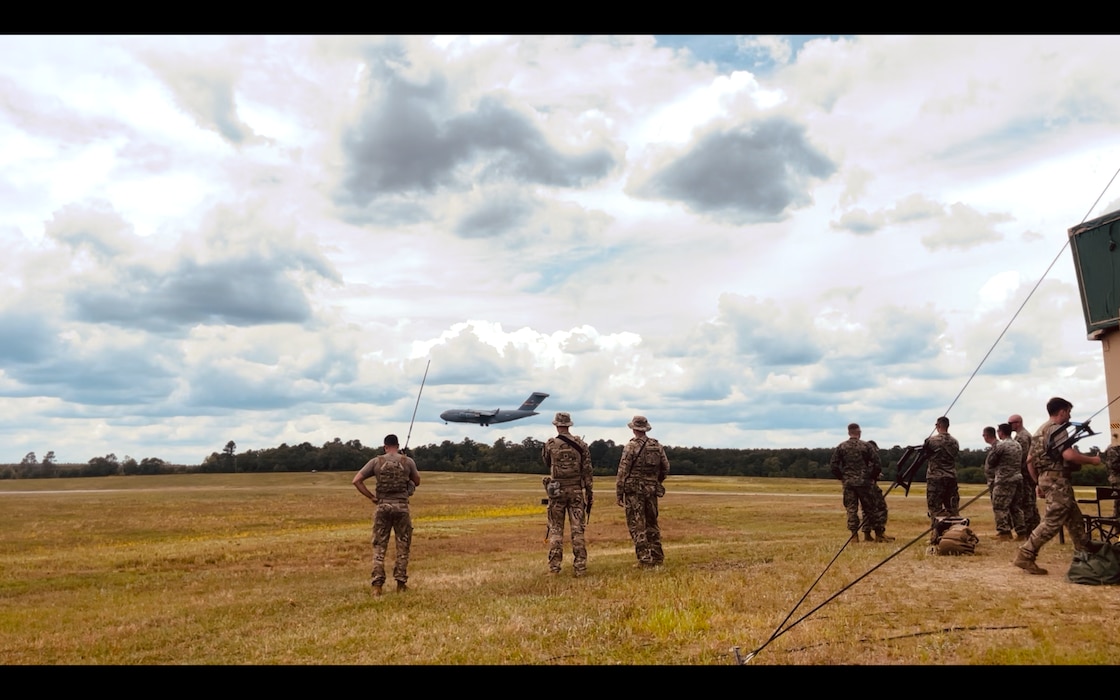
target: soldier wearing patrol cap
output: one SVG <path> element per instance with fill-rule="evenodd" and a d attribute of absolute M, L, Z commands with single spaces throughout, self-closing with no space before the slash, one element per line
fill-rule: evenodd
<path fill-rule="evenodd" d="M 586 573 L 587 553 L 584 534 L 587 518 L 593 504 L 592 471 L 589 448 L 584 441 L 569 432 L 573 422 L 568 412 L 556 412 L 553 422 L 557 430 L 557 436 L 550 438 L 542 449 L 542 459 L 550 475 L 542 479 L 548 495 L 548 535 L 549 553 L 548 558 L 550 574 L 559 574 L 561 567 L 565 517 L 569 520 L 574 564 L 574 575 L 578 577 Z"/>
<path fill-rule="evenodd" d="M 639 568 L 660 566 L 664 560 L 658 518 L 658 498 L 666 493 L 662 483 L 668 475 L 670 466 L 664 448 L 654 439 L 646 435 L 652 428 L 645 416 L 635 416 L 628 426 L 635 434 L 624 449 L 617 472 L 616 491 L 617 504 L 625 509 L 627 524 L 634 544 Z"/>

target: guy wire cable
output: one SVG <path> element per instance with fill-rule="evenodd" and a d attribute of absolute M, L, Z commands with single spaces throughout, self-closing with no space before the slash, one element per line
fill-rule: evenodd
<path fill-rule="evenodd" d="M 975 369 L 943 415 L 947 416 L 955 404 L 959 399 L 990 355 L 1009 329 L 1033 295 L 1040 286 L 1070 243 L 1068 235 L 1065 242 L 1049 265 L 1013 315 Z M 1084 216 L 1079 225 L 1085 222 L 1120 172 L 1119 167 Z"/>
<path fill-rule="evenodd" d="M 844 586 L 815 607 L 787 626 L 775 631 L 767 641 L 744 657 L 739 656 L 737 649 L 735 653 L 740 665 L 745 665 L 767 646 L 829 603 L 917 542 L 934 529 L 935 525 L 931 525 L 924 531 L 857 578 Z M 987 487 L 959 508 L 958 512 L 964 510 L 978 499 L 989 493 L 991 487 Z M 788 617 L 792 615 L 792 611 Z"/>
<path fill-rule="evenodd" d="M 934 528 L 932 526 L 927 530 L 892 554 L 861 576 L 842 588 L 819 605 L 783 629 L 783 625 L 794 613 L 851 541 L 850 537 L 794 606 L 764 644 L 744 658 L 739 659 L 740 664 L 746 664 L 763 649 L 780 636 L 877 569 L 885 564 Z M 1048 275 L 1069 244 L 1068 236 L 1062 246 L 1044 272 L 1015 312 L 964 384 L 943 415 L 947 416 L 1026 305 Z M 1089 208 L 1080 223 L 1084 223 L 1120 173 L 1119 166 L 1109 181 Z M 990 487 L 957 510 L 962 510 L 990 490 Z M 888 489 L 884 497 L 894 489 L 894 483 Z M 1120 398 L 1119 396 L 1108 403 L 1105 408 Z M 1103 408 L 1088 419 L 1100 414 Z M 735 656 L 739 658 L 737 647 Z"/>

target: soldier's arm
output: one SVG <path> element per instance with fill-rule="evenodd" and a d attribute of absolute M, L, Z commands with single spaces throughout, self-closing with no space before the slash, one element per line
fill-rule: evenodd
<path fill-rule="evenodd" d="M 410 465 L 410 479 L 415 486 L 420 486 L 420 476 L 417 465 L 414 460 L 409 459 Z"/>
<path fill-rule="evenodd" d="M 1035 486 L 1036 497 L 1041 497 L 1041 487 L 1038 483 L 1039 479 L 1036 462 L 1036 452 L 1032 449 L 1028 455 L 1027 460 L 1027 466 L 1028 472 Z"/>
<path fill-rule="evenodd" d="M 357 472 L 353 478 L 352 483 L 363 496 L 376 503 L 376 496 L 365 486 L 364 482 L 373 475 L 374 465 L 376 457 L 368 462 Z"/>
<path fill-rule="evenodd" d="M 629 473 L 631 449 L 629 442 L 624 448 L 621 456 L 619 466 L 617 472 L 617 485 L 621 487 Z"/>
<path fill-rule="evenodd" d="M 1101 464 L 1101 460 L 1099 456 L 1092 456 L 1081 453 L 1076 450 L 1071 446 L 1062 452 L 1063 459 L 1069 462 L 1080 465 L 1097 465 Z"/>
<path fill-rule="evenodd" d="M 669 474 L 670 470 L 670 464 L 663 446 L 662 445 L 661 456 L 661 462 L 659 472 L 658 481 L 663 482 Z"/>
<path fill-rule="evenodd" d="M 623 484 L 628 474 L 630 461 L 631 443 L 628 443 L 624 448 L 617 471 L 616 486 L 616 501 L 619 506 L 623 506 Z"/>

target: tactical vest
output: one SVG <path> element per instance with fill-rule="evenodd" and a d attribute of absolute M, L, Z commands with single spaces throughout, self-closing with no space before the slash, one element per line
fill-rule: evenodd
<path fill-rule="evenodd" d="M 409 493 L 407 485 L 410 480 L 410 469 L 399 454 L 393 455 L 384 455 L 380 457 L 381 465 L 377 477 L 376 496 L 379 501 L 384 499 L 393 500 L 402 500 L 407 501 Z"/>
<path fill-rule="evenodd" d="M 651 439 L 647 439 L 644 449 L 637 455 L 629 473 L 629 477 L 649 481 L 657 481 L 662 463 L 663 448 L 657 443 Z"/>
<path fill-rule="evenodd" d="M 551 477 L 563 486 L 579 486 L 581 482 L 581 474 L 580 469 L 583 456 L 577 450 L 558 438 L 555 438 L 550 451 Z"/>

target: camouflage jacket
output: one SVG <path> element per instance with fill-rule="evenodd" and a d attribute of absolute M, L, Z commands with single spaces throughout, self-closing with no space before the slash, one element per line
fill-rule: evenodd
<path fill-rule="evenodd" d="M 1102 455 L 1102 463 L 1107 469 L 1110 482 L 1120 478 L 1120 446 L 1113 445 L 1106 449 Z"/>
<path fill-rule="evenodd" d="M 959 442 L 948 433 L 937 433 L 926 440 L 924 444 L 930 454 L 926 478 L 956 478 L 956 460 L 959 453 Z"/>
<path fill-rule="evenodd" d="M 871 480 L 871 474 L 875 467 L 873 449 L 869 443 L 851 436 L 849 439 L 837 446 L 833 452 L 830 462 L 830 468 L 833 474 L 846 485 L 854 485 L 866 483 Z"/>
<path fill-rule="evenodd" d="M 985 461 L 985 475 L 990 482 L 999 483 L 1007 483 L 1022 479 L 1021 470 L 1022 457 L 1019 443 L 1009 438 L 1002 440 L 998 440 L 991 448 Z"/>

